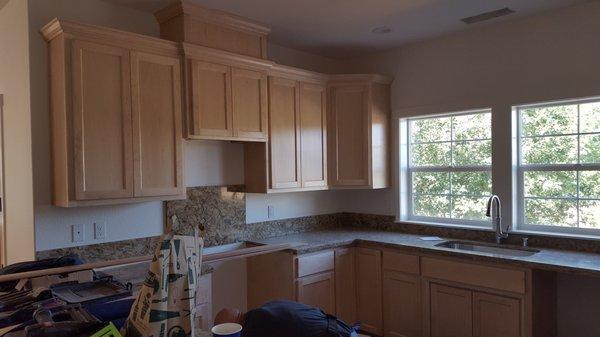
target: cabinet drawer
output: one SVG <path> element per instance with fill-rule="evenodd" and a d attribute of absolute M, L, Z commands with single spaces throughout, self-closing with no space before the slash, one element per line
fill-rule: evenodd
<path fill-rule="evenodd" d="M 499 290 L 520 293 L 525 293 L 525 284 L 526 276 L 524 271 L 488 266 L 424 257 L 421 260 L 421 266 L 422 276 L 427 277 L 457 282 L 471 285 L 491 288 Z"/>
<path fill-rule="evenodd" d="M 309 255 L 300 256 L 296 259 L 297 269 L 296 267 L 297 273 L 296 277 L 301 277 L 335 269 L 334 268 L 334 251 L 328 251 Z"/>
<path fill-rule="evenodd" d="M 388 270 L 401 272 L 413 274 L 419 274 L 419 257 L 414 255 L 403 254 L 394 252 L 384 251 L 383 254 L 383 269 Z"/>

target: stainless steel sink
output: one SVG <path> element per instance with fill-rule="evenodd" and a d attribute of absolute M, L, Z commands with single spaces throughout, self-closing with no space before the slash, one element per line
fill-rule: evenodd
<path fill-rule="evenodd" d="M 438 247 L 441 247 L 459 250 L 468 251 L 487 253 L 510 256 L 523 257 L 532 256 L 540 251 L 535 249 L 530 248 L 510 246 L 507 246 L 492 244 L 471 242 L 465 241 L 446 241 L 435 245 Z"/>

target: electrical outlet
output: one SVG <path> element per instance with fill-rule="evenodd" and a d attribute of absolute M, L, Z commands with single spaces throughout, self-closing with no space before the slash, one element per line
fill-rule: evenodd
<path fill-rule="evenodd" d="M 85 241 L 85 237 L 84 226 L 83 224 L 76 224 L 71 226 L 72 242 L 77 243 L 81 243 Z"/>
<path fill-rule="evenodd" d="M 268 205 L 267 208 L 268 218 L 273 218 L 275 214 L 274 206 L 270 205 Z"/>
<path fill-rule="evenodd" d="M 100 221 L 98 222 L 94 222 L 94 239 L 97 240 L 102 240 L 106 239 L 106 222 Z"/>

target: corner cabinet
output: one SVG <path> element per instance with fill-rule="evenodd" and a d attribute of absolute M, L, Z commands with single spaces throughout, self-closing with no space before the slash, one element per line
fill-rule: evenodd
<path fill-rule="evenodd" d="M 54 185 L 54 205 L 66 207 L 109 204 L 153 200 L 185 199 L 182 168 L 181 119 L 182 103 L 180 53 L 176 44 L 135 34 L 55 19 L 41 30 L 49 45 L 52 142 Z"/>
<path fill-rule="evenodd" d="M 334 188 L 385 188 L 390 186 L 390 120 L 391 116 L 390 97 L 390 87 L 391 79 L 378 75 L 331 75 L 329 85 L 329 108 L 328 129 L 329 141 L 328 145 L 329 169 L 329 185 Z"/>
<path fill-rule="evenodd" d="M 266 142 L 268 137 L 267 123 L 268 113 L 267 90 L 267 70 L 271 67 L 272 63 L 268 61 L 184 43 L 184 50 L 186 61 L 186 95 L 187 117 L 186 138 L 191 139 L 224 140 L 254 142 Z"/>

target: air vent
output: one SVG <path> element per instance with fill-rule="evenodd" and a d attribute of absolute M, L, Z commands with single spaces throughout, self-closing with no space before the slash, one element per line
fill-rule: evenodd
<path fill-rule="evenodd" d="M 515 13 L 515 11 L 507 7 L 501 9 L 487 12 L 477 15 L 461 19 L 464 23 L 468 24 L 472 24 L 504 16 L 509 15 Z"/>

